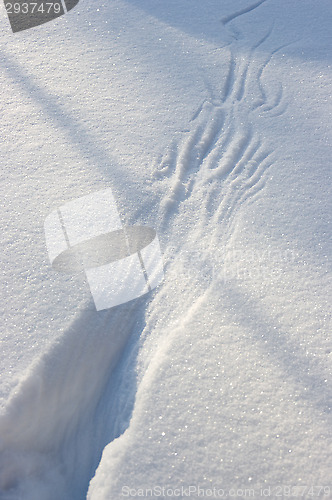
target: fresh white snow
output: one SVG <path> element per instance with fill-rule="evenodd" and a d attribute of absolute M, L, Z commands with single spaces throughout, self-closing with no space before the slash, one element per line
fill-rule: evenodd
<path fill-rule="evenodd" d="M 117 500 L 121 498 L 263 498 L 262 488 L 269 498 L 332 498 L 331 373 L 331 183 L 332 3 L 328 0 L 204 0 L 114 0 L 106 2 L 83 0 L 72 11 L 52 22 L 13 35 L 2 2 L 0 6 L 1 156 L 1 331 L 0 498 L 6 500 Z M 96 312 L 85 277 L 56 273 L 49 264 L 44 233 L 44 219 L 54 210 L 72 200 L 111 187 L 123 224 L 154 227 L 161 243 L 165 272 L 164 284 L 143 297 L 105 311 Z"/>

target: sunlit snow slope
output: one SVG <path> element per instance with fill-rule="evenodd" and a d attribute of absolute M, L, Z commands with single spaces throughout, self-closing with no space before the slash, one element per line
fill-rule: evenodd
<path fill-rule="evenodd" d="M 83 0 L 70 13 L 42 26 L 12 35 L 2 4 L 0 9 L 1 125 L 1 257 L 2 411 L 0 418 L 0 498 L 36 500 L 106 500 L 145 495 L 165 499 L 178 490 L 181 498 L 198 497 L 197 485 L 206 493 L 215 487 L 226 498 L 243 498 L 239 491 L 249 490 L 258 499 L 262 488 L 270 488 L 270 498 L 296 497 L 297 489 L 288 494 L 280 486 L 302 487 L 303 497 L 310 497 L 310 486 L 320 487 L 320 497 L 332 498 L 331 379 L 332 350 L 330 332 L 331 267 L 329 263 L 331 203 L 331 36 L 332 8 L 330 1 L 288 0 L 205 0 L 119 0 L 101 3 Z M 47 215 L 64 202 L 111 186 L 123 223 L 155 227 L 161 241 L 165 270 L 165 282 L 151 294 L 106 311 L 96 312 L 84 277 L 55 274 L 48 261 L 42 226 Z"/>

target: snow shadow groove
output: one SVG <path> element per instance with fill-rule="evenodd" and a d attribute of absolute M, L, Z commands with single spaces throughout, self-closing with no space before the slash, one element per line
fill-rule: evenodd
<path fill-rule="evenodd" d="M 139 336 L 144 327 L 146 298 L 142 298 L 104 312 L 85 311 L 70 328 L 38 361 L 30 370 L 8 402 L 5 414 L 0 417 L 0 491 L 5 499 L 22 497 L 26 500 L 80 500 L 86 497 L 89 482 L 97 468 L 104 446 L 124 432 L 129 423 L 136 392 L 136 377 L 135 370 Z"/>

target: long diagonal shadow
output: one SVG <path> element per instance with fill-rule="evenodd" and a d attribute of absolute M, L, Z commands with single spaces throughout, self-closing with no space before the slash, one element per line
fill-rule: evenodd
<path fill-rule="evenodd" d="M 135 206 L 131 203 L 126 201 L 137 197 L 137 176 L 128 176 L 127 174 L 123 183 L 123 169 L 121 169 L 117 159 L 112 156 L 98 141 L 90 132 L 79 123 L 78 119 L 69 112 L 63 105 L 59 104 L 57 96 L 52 94 L 35 81 L 35 77 L 27 74 L 26 70 L 21 67 L 12 57 L 0 49 L 0 61 L 10 77 L 16 83 L 29 98 L 37 103 L 41 108 L 53 126 L 55 130 L 62 130 L 70 143 L 76 150 L 79 156 L 90 164 L 98 168 L 101 173 L 103 178 L 111 180 L 113 189 L 115 193 L 123 193 L 125 188 L 125 195 L 122 201 L 125 204 L 126 216 L 134 220 L 137 224 L 142 216 L 145 224 L 146 220 L 144 211 L 148 213 L 153 217 L 153 213 L 157 213 L 156 205 L 159 201 L 158 195 L 151 192 L 151 189 L 144 193 L 144 206 Z"/>
<path fill-rule="evenodd" d="M 278 366 L 282 372 L 282 376 L 289 380 L 296 387 L 301 398 L 317 410 L 321 416 L 332 420 L 332 387 L 322 372 L 319 360 L 314 356 L 309 356 L 301 346 L 293 341 L 287 333 L 273 323 L 273 319 L 268 317 L 257 302 L 249 298 L 235 282 L 227 282 L 227 295 L 230 306 L 234 307 L 234 303 L 242 306 L 237 308 L 237 318 L 244 327 L 251 332 L 250 340 L 261 349 L 263 353 L 271 359 L 271 363 Z"/>
<path fill-rule="evenodd" d="M 92 165 L 96 165 L 100 169 L 104 175 L 107 174 L 111 166 L 114 171 L 117 167 L 117 161 L 111 157 L 109 153 L 97 142 L 96 138 L 83 127 L 73 115 L 58 102 L 57 97 L 44 89 L 35 81 L 35 77 L 27 74 L 26 70 L 21 67 L 13 58 L 1 49 L 0 54 L 0 61 L 3 67 L 11 78 L 31 100 L 35 101 L 39 105 L 54 127 L 58 130 L 62 130 L 70 142 L 76 149 L 81 157 L 89 161 Z M 116 176 L 112 176 L 112 186 L 116 182 Z"/>

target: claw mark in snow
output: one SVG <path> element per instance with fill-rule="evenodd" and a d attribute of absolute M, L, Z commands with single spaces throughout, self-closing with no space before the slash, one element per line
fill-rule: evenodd
<path fill-rule="evenodd" d="M 257 50 L 270 37 L 274 26 L 274 22 L 264 35 L 251 46 L 235 40 L 229 49 L 229 66 L 220 100 L 215 99 L 207 85 L 207 93 L 211 97 L 203 102 L 194 114 L 191 122 L 191 129 L 177 144 L 173 144 L 163 159 L 155 175 L 161 179 L 166 173 L 170 178 L 170 195 L 163 198 L 161 205 L 161 216 L 164 225 L 169 225 L 174 217 L 175 212 L 180 212 L 182 204 L 190 203 L 191 209 L 198 202 L 197 213 L 201 212 L 200 220 L 204 219 L 207 227 L 210 219 L 217 220 L 225 239 L 231 228 L 231 224 L 242 203 L 242 207 L 257 195 L 266 183 L 268 169 L 272 164 L 272 151 L 252 128 L 250 115 L 258 109 L 262 111 L 273 110 L 282 102 L 283 92 L 281 86 L 272 104 L 268 102 L 267 93 L 262 82 L 262 74 L 273 56 L 282 46 L 274 50 L 266 60 L 261 61 L 263 55 Z M 263 0 L 222 19 L 225 25 L 240 16 L 255 9 L 268 0 Z M 200 198 L 204 192 L 204 199 Z"/>
<path fill-rule="evenodd" d="M 225 26 L 231 21 L 235 19 L 240 16 L 250 12 L 258 7 L 262 4 L 266 2 L 268 0 L 259 0 L 259 1 L 250 6 L 247 7 L 240 10 L 221 19 L 222 24 Z"/>

